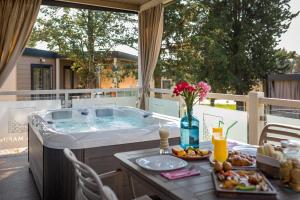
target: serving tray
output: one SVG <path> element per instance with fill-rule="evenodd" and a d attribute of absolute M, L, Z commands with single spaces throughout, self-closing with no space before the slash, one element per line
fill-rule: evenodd
<path fill-rule="evenodd" d="M 232 169 L 237 170 L 255 170 L 256 168 L 256 162 L 256 161 L 252 163 L 254 164 L 247 166 L 236 166 L 232 165 Z M 213 164 L 214 166 L 214 156 L 213 151 L 209 157 L 209 160 L 212 166 Z"/>
<path fill-rule="evenodd" d="M 202 156 L 179 156 L 173 153 L 171 154 L 174 156 L 184 160 L 193 161 L 206 159 L 210 157 L 211 156 L 211 152 L 209 151 L 210 152 L 206 155 Z"/>
<path fill-rule="evenodd" d="M 256 171 L 262 176 L 264 180 L 268 185 L 270 189 L 270 191 L 248 191 L 234 190 L 230 190 L 224 189 L 219 186 L 220 182 L 218 179 L 216 174 L 214 173 L 216 172 L 212 172 L 212 176 L 214 184 L 216 191 L 217 196 L 222 197 L 231 198 L 246 199 L 265 200 L 274 200 L 278 198 L 276 198 L 277 192 L 276 190 L 269 181 L 260 171 L 256 170 L 249 170 L 252 171 Z M 239 170 L 233 170 L 236 171 L 241 171 Z"/>

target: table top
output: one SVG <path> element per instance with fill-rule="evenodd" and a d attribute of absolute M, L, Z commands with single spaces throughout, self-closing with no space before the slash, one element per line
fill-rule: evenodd
<path fill-rule="evenodd" d="M 217 197 L 215 191 L 211 174 L 212 168 L 209 163 L 208 159 L 204 160 L 194 161 L 189 161 L 187 168 L 193 167 L 200 170 L 200 175 L 176 180 L 169 180 L 161 176 L 159 172 L 155 172 L 143 169 L 136 164 L 135 160 L 138 158 L 155 155 L 159 155 L 159 149 L 150 149 L 119 153 L 115 154 L 115 156 L 119 161 L 125 172 L 137 178 L 145 184 L 147 184 L 153 188 L 161 194 L 164 194 L 167 199 L 181 200 L 186 199 L 193 200 L 197 200 L 201 199 L 206 200 L 224 200 L 229 198 Z M 272 184 L 277 191 L 278 192 L 277 199 L 281 200 L 292 199 L 300 199 L 300 193 L 293 192 L 289 189 L 279 187 L 281 181 L 269 179 Z"/>

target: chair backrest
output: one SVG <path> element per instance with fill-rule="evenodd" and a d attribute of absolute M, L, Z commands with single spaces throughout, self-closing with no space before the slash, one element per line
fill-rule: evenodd
<path fill-rule="evenodd" d="M 117 200 L 117 198 L 113 191 L 108 187 L 103 185 L 102 182 L 99 177 L 94 170 L 87 165 L 83 163 L 78 160 L 77 159 L 75 155 L 70 149 L 67 148 L 63 150 L 66 157 L 73 165 L 75 170 L 76 186 L 76 200 Z"/>
<path fill-rule="evenodd" d="M 294 126 L 282 124 L 272 123 L 268 123 L 263 129 L 260 137 L 259 144 L 259 145 L 263 145 L 265 143 L 273 143 L 277 144 L 281 142 L 283 140 L 292 139 L 296 140 L 300 140 L 300 127 L 298 126 Z"/>

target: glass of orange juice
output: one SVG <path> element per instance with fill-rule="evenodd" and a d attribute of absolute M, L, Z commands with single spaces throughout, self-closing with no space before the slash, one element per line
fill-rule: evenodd
<path fill-rule="evenodd" d="M 222 136 L 223 128 L 221 127 L 215 127 L 217 128 L 212 128 L 212 144 L 214 144 L 214 139 L 215 137 L 219 137 Z"/>
<path fill-rule="evenodd" d="M 228 156 L 227 139 L 223 136 L 216 136 L 218 137 L 214 137 L 214 159 L 217 161 L 222 162 L 226 161 Z"/>

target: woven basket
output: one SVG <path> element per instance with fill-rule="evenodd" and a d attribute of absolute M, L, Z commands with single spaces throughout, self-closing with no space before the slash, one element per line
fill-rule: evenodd
<path fill-rule="evenodd" d="M 267 176 L 275 179 L 279 179 L 280 177 L 280 162 L 274 158 L 267 156 L 259 154 L 257 154 L 256 157 L 256 167 L 260 170 Z"/>

